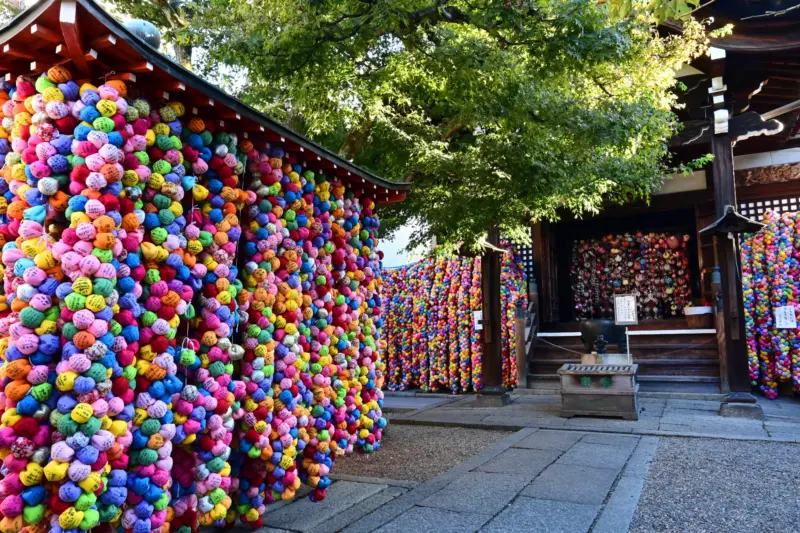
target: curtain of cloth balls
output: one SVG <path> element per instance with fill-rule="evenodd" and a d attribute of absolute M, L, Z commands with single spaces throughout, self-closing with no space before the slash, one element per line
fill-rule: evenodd
<path fill-rule="evenodd" d="M 293 498 L 301 483 L 311 487 L 311 500 L 324 499 L 334 458 L 344 453 L 377 451 L 386 422 L 381 413 L 384 364 L 381 359 L 381 282 L 373 201 L 355 196 L 344 184 L 303 168 L 295 155 L 273 145 L 263 152 L 214 123 L 189 116 L 181 102 L 148 101 L 120 81 L 78 85 L 66 68 L 54 67 L 38 78 L 21 77 L 2 86 L 0 211 L 3 293 L 0 297 L 0 496 L 0 533 L 112 531 L 191 533 L 203 526 L 229 526 L 238 520 L 257 528 L 269 502 Z"/>
<path fill-rule="evenodd" d="M 384 301 L 386 320 L 387 365 L 388 389 L 393 390 L 419 389 L 426 391 L 448 390 L 455 393 L 482 390 L 482 332 L 475 328 L 473 313 L 482 310 L 481 275 L 481 257 L 428 257 L 412 265 L 394 269 L 384 269 Z M 518 306 L 527 307 L 527 285 L 523 265 L 510 246 L 506 246 L 507 252 L 501 258 L 501 292 L 502 382 L 505 387 L 516 387 L 516 310 Z"/>
<path fill-rule="evenodd" d="M 746 335 L 750 377 L 753 386 L 757 386 L 767 398 L 774 399 L 778 397 L 778 390 L 781 383 L 790 383 L 794 391 L 800 391 L 800 338 L 794 329 L 778 329 L 774 316 L 776 308 L 787 307 L 797 309 L 800 304 L 800 233 L 798 229 L 800 213 L 781 213 L 766 211 L 763 216 L 764 227 L 760 232 L 743 236 L 741 243 L 741 263 Z"/>

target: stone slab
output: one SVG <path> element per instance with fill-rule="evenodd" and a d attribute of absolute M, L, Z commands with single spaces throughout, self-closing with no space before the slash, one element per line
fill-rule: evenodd
<path fill-rule="evenodd" d="M 581 440 L 581 442 L 588 443 L 601 444 L 613 446 L 619 446 L 628 447 L 632 450 L 635 448 L 639 441 L 639 437 L 631 435 L 632 436 L 616 434 L 596 433 L 588 433 Z"/>
<path fill-rule="evenodd" d="M 481 472 L 470 472 L 458 478 L 454 482 L 422 501 L 419 505 L 461 512 L 473 512 L 477 510 L 490 514 L 495 514 L 501 511 L 522 489 L 530 480 L 528 476 Z"/>
<path fill-rule="evenodd" d="M 265 524 L 271 527 L 284 528 L 299 531 L 307 531 L 356 505 L 362 501 L 388 488 L 387 484 L 383 485 L 345 481 L 339 481 L 330 486 L 326 499 L 322 502 L 314 503 L 307 499 L 300 500 L 273 512 L 268 512 L 264 517 Z"/>
<path fill-rule="evenodd" d="M 496 473 L 514 474 L 527 477 L 529 481 L 535 477 L 543 470 L 560 456 L 561 452 L 553 450 L 543 450 L 516 448 L 511 448 L 506 450 L 477 468 L 478 471 Z"/>
<path fill-rule="evenodd" d="M 604 502 L 609 490 L 620 473 L 619 469 L 605 469 L 574 465 L 562 464 L 555 464 L 550 466 L 545 470 L 527 487 L 522 491 L 521 495 L 541 499 L 564 501 L 578 503 L 599 505 Z"/>
<path fill-rule="evenodd" d="M 581 432 L 573 431 L 562 431 L 540 430 L 535 433 L 527 437 L 513 446 L 520 448 L 526 448 L 544 450 L 566 451 L 581 439 L 585 434 Z"/>
<path fill-rule="evenodd" d="M 644 478 L 631 477 L 624 475 L 619 481 L 602 513 L 592 529 L 592 533 L 619 533 L 628 531 L 640 498 L 645 482 Z"/>
<path fill-rule="evenodd" d="M 621 469 L 625 464 L 632 450 L 613 446 L 608 446 L 600 444 L 594 444 L 579 442 L 557 460 L 557 464 L 568 464 L 598 468 L 604 468 Z"/>
<path fill-rule="evenodd" d="M 390 486 L 386 489 L 351 508 L 338 514 L 310 529 L 307 533 L 329 533 L 333 531 L 339 531 L 387 503 L 407 492 L 406 488 Z"/>
<path fill-rule="evenodd" d="M 376 530 L 376 533 L 406 533 L 410 532 L 419 533 L 475 533 L 490 519 L 491 515 L 474 513 L 456 512 L 427 507 L 413 507 L 390 522 Z"/>
<path fill-rule="evenodd" d="M 422 397 L 418 396 L 408 397 L 393 397 L 389 396 L 384 398 L 384 409 L 420 409 L 439 405 L 448 402 L 448 398 L 432 397 Z"/>
<path fill-rule="evenodd" d="M 759 404 L 733 403 L 722 403 L 719 408 L 719 415 L 723 417 L 740 418 L 754 420 L 763 420 L 764 416 L 763 410 Z"/>
<path fill-rule="evenodd" d="M 587 533 L 601 506 L 529 498 L 520 496 L 506 509 L 480 530 L 484 533 Z"/>
<path fill-rule="evenodd" d="M 419 484 L 420 483 L 414 481 L 398 480 L 387 478 L 383 478 L 368 476 L 359 476 L 344 474 L 330 474 L 329 477 L 334 481 L 349 481 L 363 483 L 369 483 L 399 487 L 409 489 Z"/>

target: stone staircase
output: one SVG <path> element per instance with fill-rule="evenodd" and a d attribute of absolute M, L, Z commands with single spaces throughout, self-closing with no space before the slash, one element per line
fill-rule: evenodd
<path fill-rule="evenodd" d="M 719 358 L 716 334 L 707 332 L 693 333 L 684 319 L 671 319 L 645 322 L 629 327 L 630 331 L 645 331 L 648 335 L 630 335 L 630 349 L 634 363 L 639 365 L 639 381 L 644 389 L 649 384 L 653 384 L 654 388 L 669 389 L 672 383 L 677 389 L 686 384 L 705 384 L 703 388 L 719 386 Z M 530 388 L 558 389 L 557 371 L 563 364 L 580 362 L 580 355 L 585 351 L 579 335 L 575 336 L 538 337 L 530 351 L 528 382 Z M 579 332 L 579 323 L 569 323 L 545 328 L 545 332 Z M 609 345 L 609 354 L 616 351 L 616 345 Z"/>

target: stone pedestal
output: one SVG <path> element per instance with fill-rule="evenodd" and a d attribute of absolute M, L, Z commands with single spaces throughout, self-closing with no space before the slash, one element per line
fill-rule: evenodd
<path fill-rule="evenodd" d="M 510 395 L 504 387 L 486 387 L 477 394 L 474 407 L 501 407 L 507 405 L 511 402 Z"/>
<path fill-rule="evenodd" d="M 638 384 L 635 380 L 639 365 L 603 365 L 581 364 L 565 364 L 558 371 L 561 381 L 562 417 L 570 417 L 579 415 L 592 416 L 619 417 L 628 420 L 638 420 L 639 407 L 638 398 Z"/>
<path fill-rule="evenodd" d="M 763 420 L 764 416 L 762 408 L 757 402 L 756 398 L 751 393 L 737 393 L 735 392 L 728 395 L 723 403 L 721 404 L 719 412 L 720 416 L 758 420 Z"/>

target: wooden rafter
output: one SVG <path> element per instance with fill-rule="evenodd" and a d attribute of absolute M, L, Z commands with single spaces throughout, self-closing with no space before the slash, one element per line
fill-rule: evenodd
<path fill-rule="evenodd" d="M 53 30 L 42 25 L 38 23 L 31 25 L 30 29 L 31 35 L 35 36 L 54 44 L 60 44 L 63 40 L 63 36 L 59 33 Z"/>
<path fill-rule="evenodd" d="M 76 0 L 63 0 L 60 9 L 59 20 L 64 38 L 65 44 L 69 55 L 80 74 L 85 76 L 90 74 L 90 70 L 89 65 L 86 59 L 79 26 L 77 14 L 77 4 Z"/>

